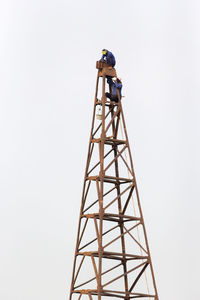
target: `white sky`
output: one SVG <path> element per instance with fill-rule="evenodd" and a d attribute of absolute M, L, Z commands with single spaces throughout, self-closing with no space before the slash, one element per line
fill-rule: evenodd
<path fill-rule="evenodd" d="M 199 131 L 200 97 L 200 2 L 192 0 L 145 0 L 103 1 L 36 0 L 32 1 L 18 0 L 7 0 L 0 3 L 0 173 L 0 300 L 64 300 L 68 299 L 83 179 L 91 122 L 96 76 L 95 61 L 100 58 L 102 48 L 107 48 L 115 54 L 117 61 L 116 69 L 123 81 L 123 102 L 128 132 L 148 235 L 159 294 L 161 300 L 178 300 L 199 299 L 199 271 L 200 265 L 198 256 L 200 249 L 199 228 L 200 224 L 199 215 L 200 135 Z"/>

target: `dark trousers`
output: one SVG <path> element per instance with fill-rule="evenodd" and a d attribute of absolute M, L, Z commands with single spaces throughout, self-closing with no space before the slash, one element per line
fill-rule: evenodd
<path fill-rule="evenodd" d="M 118 102 L 118 98 L 117 95 L 113 95 L 110 93 L 106 92 L 105 94 L 107 98 L 108 98 L 112 101 Z"/>

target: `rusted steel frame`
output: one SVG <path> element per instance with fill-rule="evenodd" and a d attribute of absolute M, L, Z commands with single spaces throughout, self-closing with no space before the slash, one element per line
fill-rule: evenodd
<path fill-rule="evenodd" d="M 85 189 L 85 185 L 87 173 L 87 169 L 89 164 L 89 161 L 90 157 L 89 156 L 91 144 L 92 134 L 94 125 L 95 113 L 96 101 L 98 89 L 99 79 L 99 71 L 97 75 L 96 86 L 95 97 L 94 102 L 94 106 L 93 113 L 91 130 L 90 134 L 88 151 L 88 155 L 86 164 L 86 168 L 85 172 L 83 189 L 82 196 L 82 202 L 80 210 L 80 215 L 79 220 L 77 237 L 76 242 L 76 246 L 74 259 L 73 266 L 72 277 L 70 291 L 70 300 L 72 299 L 72 294 L 74 277 L 76 264 L 77 255 L 79 244 L 79 240 L 81 221 L 81 217 L 83 206 L 84 193 Z"/>
<path fill-rule="evenodd" d="M 121 234 L 112 240 L 104 246 L 103 245 L 103 249 L 104 249 L 111 244 L 120 238 L 125 235 L 139 225 L 140 225 L 140 222 L 130 228 L 125 232 Z"/>
<path fill-rule="evenodd" d="M 100 163 L 100 160 L 99 162 L 95 164 L 95 166 L 87 173 L 87 177 Z M 111 151 L 110 149 L 106 155 L 104 155 L 104 160 L 113 150 L 112 148 Z"/>
<path fill-rule="evenodd" d="M 107 166 L 104 170 L 105 173 L 109 168 L 117 159 L 121 154 L 127 147 L 126 144 L 122 149 L 115 157 Z M 120 175 L 115 176 L 117 177 Z M 113 148 L 112 150 L 114 150 Z"/>
<path fill-rule="evenodd" d="M 98 126 L 95 131 L 92 135 L 93 138 L 95 135 L 101 127 L 102 125 L 102 121 Z M 106 120 L 111 111 L 110 109 L 105 116 L 105 120 Z"/>
<path fill-rule="evenodd" d="M 115 269 L 121 265 L 122 265 L 122 262 L 121 262 L 115 266 L 110 268 L 111 269 L 108 269 L 99 275 L 102 276 L 106 274 Z M 83 283 L 82 283 L 74 288 L 75 289 L 76 289 L 86 284 L 89 284 L 87 283 L 94 281 L 97 277 L 98 279 L 98 275 L 96 278 L 96 276 L 90 279 L 91 280 L 86 281 Z M 96 266 L 96 263 L 95 264 Z M 98 274 L 98 271 L 97 272 Z"/>
<path fill-rule="evenodd" d="M 132 294 L 129 294 L 128 298 L 130 299 L 147 298 L 145 297 L 151 298 L 155 298 L 155 296 L 153 295 L 148 296 L 150 295 L 144 295 L 140 296 L 136 295 L 138 296 L 129 296 Z M 121 299 L 125 299 L 123 295 L 119 295 L 113 294 L 103 293 L 102 296 L 108 297 L 112 297 Z"/>
<path fill-rule="evenodd" d="M 124 219 L 120 221 L 122 222 L 126 223 L 124 222 L 136 221 L 140 221 L 140 218 L 136 218 L 132 217 L 134 218 L 125 215 L 118 215 L 119 219 L 118 219 L 114 216 L 113 216 L 110 214 L 104 214 L 103 220 L 108 221 L 116 222 L 119 223 L 121 218 L 126 218 Z M 89 215 L 85 215 L 81 216 L 89 219 L 91 218 L 94 219 L 94 218 L 99 219 L 99 215 L 93 214 L 87 214 Z M 127 218 L 128 217 L 128 220 Z"/>
<path fill-rule="evenodd" d="M 136 296 L 133 296 L 132 299 L 141 298 L 148 298 L 146 297 L 151 298 L 157 299 L 156 298 L 156 296 L 155 295 L 145 294 L 139 293 L 135 293 Z"/>
<path fill-rule="evenodd" d="M 141 221 L 144 233 L 144 236 L 147 250 L 149 258 L 149 262 L 152 276 L 153 284 L 156 296 L 155 300 L 159 300 L 156 284 L 154 272 L 152 262 L 150 251 L 150 250 L 147 237 L 146 229 L 145 227 L 143 215 L 140 202 L 139 197 L 139 195 L 137 187 L 136 178 L 135 180 L 136 195 L 137 197 L 138 205 L 141 217 Z M 135 179 L 135 174 L 134 177 Z"/>
<path fill-rule="evenodd" d="M 78 294 L 89 294 L 89 293 L 93 295 L 97 295 L 97 290 L 91 289 L 87 289 L 89 290 L 74 290 L 71 292 Z M 129 293 L 129 295 L 134 295 L 129 297 L 132 298 L 138 298 L 149 297 L 154 298 L 157 296 L 153 295 L 146 294 L 140 293 Z M 111 296 L 117 297 L 120 295 L 115 295 L 116 293 L 119 294 L 123 294 L 121 295 L 125 294 L 125 292 L 109 290 L 102 290 L 102 296 L 108 296 L 110 295 L 105 293 L 113 293 L 113 295 Z"/>
<path fill-rule="evenodd" d="M 84 210 L 83 213 L 84 213 L 90 208 L 94 205 L 100 200 L 98 198 L 97 200 Z M 104 197 L 114 190 L 116 188 L 114 187 L 111 189 L 102 196 Z"/>
<path fill-rule="evenodd" d="M 84 213 L 98 202 L 99 200 L 98 199 L 95 201 L 82 212 Z"/>
<path fill-rule="evenodd" d="M 122 258 L 120 257 L 114 256 L 114 254 L 105 255 L 104 253 L 103 257 L 107 259 L 110 259 L 115 261 L 119 260 L 117 261 L 122 261 Z"/>
<path fill-rule="evenodd" d="M 101 295 L 107 297 L 113 297 L 121 299 L 124 299 L 124 295 L 120 295 L 112 294 L 105 292 Z"/>
<path fill-rule="evenodd" d="M 133 299 L 144 298 L 148 298 L 146 297 L 151 298 L 157 299 L 156 298 L 156 296 L 154 295 L 150 295 L 148 294 L 146 295 L 134 296 L 130 298 Z"/>
<path fill-rule="evenodd" d="M 127 300 L 133 298 L 152 297 L 157 299 L 155 300 L 158 300 L 158 295 L 153 295 L 130 293 L 130 294 L 127 298 L 127 293 L 123 292 L 124 296 L 122 298 Z M 140 213 L 141 217 L 141 223 L 143 226 L 145 241 L 146 244 L 146 238 L 145 233 L 146 233 L 144 225 L 144 222 L 140 205 L 139 194 L 138 196 L 137 189 L 137 185 L 135 182 L 136 190 L 136 194 Z M 105 290 L 102 290 L 102 288 L 98 288 L 98 300 L 100 300 L 102 295 L 103 296 L 111 296 L 107 294 L 105 294 Z M 91 157 L 90 153 L 91 154 L 93 150 L 91 147 L 91 138 L 90 140 L 89 151 L 87 165 L 86 169 L 88 168 Z M 132 158 L 130 152 L 130 147 L 128 142 L 127 144 L 130 158 L 131 162 L 131 168 L 133 169 L 133 168 L 132 163 Z M 88 290 L 88 292 L 87 293 L 84 289 L 84 294 L 93 294 L 97 292 L 96 290 Z M 117 180 L 119 185 L 125 183 L 129 182 L 128 181 L 124 182 L 119 182 L 119 178 L 115 178 L 116 181 L 112 180 L 115 185 Z M 100 175 L 100 177 L 98 180 L 102 181 L 102 177 L 104 178 L 105 175 L 103 171 Z M 100 136 L 104 138 L 104 140 L 103 141 L 105 145 L 105 128 L 104 131 L 104 135 Z M 126 131 L 125 122 L 124 124 L 123 122 L 124 126 L 125 135 L 127 135 Z M 120 114 L 119 114 L 117 119 L 118 125 L 119 127 L 119 120 Z M 85 182 L 86 178 L 85 176 L 84 185 L 84 192 L 86 187 Z M 152 277 L 154 276 L 153 269 L 151 269 Z M 121 108 L 121 102 L 119 98 L 119 105 Z M 113 119 L 114 126 L 116 124 L 115 119 Z M 100 156 L 102 159 L 102 151 L 100 151 Z M 114 297 L 118 297 L 120 295 L 117 295 L 113 294 Z M 154 284 L 155 292 L 157 293 L 156 287 Z M 101 144 L 100 149 L 102 149 L 102 141 L 101 139 Z M 125 205 L 129 203 L 130 199 L 129 200 L 129 201 L 126 200 L 126 204 Z M 153 278 L 153 285 L 155 282 L 155 278 Z M 105 100 L 101 102 L 105 105 Z M 152 266 L 151 261 L 150 259 L 150 267 Z M 101 249 L 102 247 L 102 238 L 101 240 Z M 101 290 L 100 296 L 99 294 L 99 290 Z M 135 176 L 134 171 L 134 169 L 133 171 L 133 175 Z M 127 207 L 124 206 L 125 211 Z M 81 220 L 79 218 L 79 225 Z M 103 226 L 103 220 L 102 221 L 102 228 Z M 105 124 L 105 118 L 104 120 L 104 126 Z M 82 199 L 82 203 L 83 205 L 83 197 Z M 80 234 L 80 232 L 79 232 L 77 238 Z M 117 259 L 116 257 L 114 258 L 113 256 L 113 259 Z M 103 97 L 105 97 L 104 94 L 103 92 Z M 101 198 L 96 201 L 99 202 L 97 201 L 102 199 Z M 94 121 L 92 125 L 94 126 Z M 96 216 L 95 218 L 94 216 L 95 220 L 96 222 Z M 97 90 L 96 88 L 96 92 L 97 94 Z M 103 194 L 102 189 L 101 192 Z M 103 216 L 104 212 L 102 212 Z M 107 258 L 111 258 L 111 256 L 109 257 Z M 72 293 L 72 289 L 71 287 L 71 291 Z M 76 257 L 78 254 L 77 252 Z M 105 84 L 102 85 L 105 86 Z M 130 234 L 129 231 L 128 234 Z M 103 86 L 102 89 L 103 91 Z M 104 91 L 105 93 L 105 88 Z M 123 115 L 123 110 L 122 113 Z M 104 115 L 105 117 L 105 112 Z M 134 185 L 133 188 L 134 190 Z M 118 201 L 119 203 L 119 198 Z M 148 247 L 147 250 L 148 252 Z M 136 296 L 131 296 L 134 295 Z"/>
<path fill-rule="evenodd" d="M 150 250 L 147 237 L 146 229 L 144 223 L 143 215 L 142 213 L 142 209 L 141 212 L 142 223 L 143 221 L 142 225 L 144 233 L 145 240 L 146 246 L 148 252 L 149 260 L 150 268 L 151 270 L 153 283 L 155 291 L 156 296 L 155 299 L 158 300 L 159 300 L 156 284 L 154 272 L 152 262 L 150 251 Z M 137 187 L 137 184 L 136 186 L 136 193 L 139 198 Z M 141 207 L 139 208 L 141 209 Z"/>
<path fill-rule="evenodd" d="M 121 291 L 105 290 L 103 288 L 102 292 L 102 296 L 110 296 L 118 298 L 120 297 L 120 294 L 123 295 L 126 293 Z M 139 293 L 130 293 L 128 292 L 130 299 L 143 298 L 147 297 L 150 298 L 155 298 L 156 300 L 156 296 L 154 295 Z M 85 289 L 83 290 L 73 290 L 72 292 L 76 294 L 88 294 L 90 293 L 94 295 L 97 295 L 97 290 L 91 289 L 85 290 Z M 114 293 L 112 294 L 107 294 L 109 293 Z M 123 298 L 124 300 L 124 296 L 122 296 Z"/>
<path fill-rule="evenodd" d="M 143 246 L 138 242 L 130 232 L 127 233 L 131 236 L 129 237 L 133 237 L 132 238 L 136 243 L 137 245 L 138 243 L 138 247 L 139 245 L 141 249 L 148 255 L 147 249 L 146 251 Z M 127 232 L 127 229 L 124 225 L 124 228 Z"/>
<path fill-rule="evenodd" d="M 74 287 L 74 289 L 80 288 L 80 287 L 89 283 L 95 280 L 96 278 L 96 276 L 94 277 L 89 280 L 85 281 L 85 282 L 80 284 L 80 285 Z M 98 275 L 97 279 L 99 277 Z M 98 283 L 97 282 L 97 284 L 98 284 Z"/>
<path fill-rule="evenodd" d="M 86 200 L 89 190 L 91 183 L 91 181 L 89 181 L 88 184 L 85 195 L 84 194 L 84 198 L 82 204 L 81 210 L 83 213 L 83 211 L 85 204 Z"/>
<path fill-rule="evenodd" d="M 72 278 L 70 290 L 70 297 L 69 299 L 71 300 L 72 298 L 72 292 L 74 284 L 74 278 L 75 272 L 76 262 L 78 249 L 79 243 L 80 225 L 81 227 L 81 217 L 82 209 L 80 211 L 80 215 L 78 229 L 76 244 L 75 254 L 74 258 L 73 269 L 72 274 Z M 83 191 L 84 193 L 84 189 L 83 187 Z M 80 207 L 82 208 L 82 206 Z M 85 183 L 84 184 L 85 186 Z"/>
<path fill-rule="evenodd" d="M 76 246 L 74 260 L 73 266 L 72 277 L 70 292 L 70 297 L 69 299 L 71 300 L 72 298 L 72 294 L 73 286 L 75 271 L 77 256 L 79 244 L 79 240 L 81 225 L 81 220 L 82 208 L 84 204 L 84 194 L 86 182 L 84 179 L 84 184 L 82 194 L 82 202 L 80 210 L 80 215 L 79 219 L 78 230 L 76 242 Z M 85 175 L 86 177 L 86 174 Z"/>
<path fill-rule="evenodd" d="M 105 134 L 107 132 L 115 118 L 119 113 L 120 111 L 120 107 L 118 107 L 116 111 L 114 113 L 112 117 L 105 130 Z"/>
<path fill-rule="evenodd" d="M 74 280 L 73 285 L 75 285 L 76 280 L 80 271 L 82 265 L 85 258 L 85 256 L 83 256 L 81 260 L 80 264 L 77 270 Z"/>
<path fill-rule="evenodd" d="M 97 180 L 98 178 L 99 182 L 101 179 L 100 178 L 101 170 L 102 158 L 101 154 L 102 148 L 101 150 L 102 145 L 101 140 L 98 144 L 99 150 L 99 157 L 100 167 L 99 176 L 95 176 L 93 177 L 97 177 L 94 179 Z M 92 176 L 87 177 L 89 178 L 92 177 Z"/>
<path fill-rule="evenodd" d="M 103 288 L 108 285 L 119 279 L 125 275 L 126 275 L 134 271 L 145 264 L 147 262 L 144 262 L 139 265 L 133 268 L 126 272 L 126 274 L 124 274 L 120 275 L 106 283 L 106 284 L 103 285 Z"/>
<path fill-rule="evenodd" d="M 148 256 L 148 253 L 144 248 L 134 237 L 129 231 L 128 233 L 131 237 L 140 247 Z M 127 228 L 124 226 L 125 231 L 127 231 Z"/>
<path fill-rule="evenodd" d="M 94 145 L 92 142 L 91 144 L 92 138 L 92 133 L 94 129 L 95 111 L 96 113 L 96 102 L 98 90 L 99 78 L 99 71 L 97 75 L 96 88 L 95 94 L 94 105 L 93 112 L 92 121 L 92 125 L 90 133 L 89 143 L 88 154 L 86 168 L 85 173 L 85 178 L 86 176 L 89 165 L 89 162 L 91 158 L 92 153 Z M 91 149 L 91 145 L 92 143 L 92 151 L 90 151 Z"/>
<path fill-rule="evenodd" d="M 97 221 L 96 217 L 94 217 L 93 221 L 94 219 L 94 221 L 96 233 L 98 242 L 99 242 L 99 233 Z"/>
<path fill-rule="evenodd" d="M 106 275 L 104 274 L 108 273 L 113 270 L 117 268 L 122 265 L 121 261 L 120 263 L 113 267 L 103 272 L 102 275 Z"/>
<path fill-rule="evenodd" d="M 89 146 L 88 150 L 88 154 L 87 158 L 86 167 L 85 174 L 87 174 L 87 170 L 88 170 L 92 154 L 94 147 L 94 143 L 92 143 L 92 137 L 90 136 Z"/>
<path fill-rule="evenodd" d="M 126 143 L 126 141 L 125 140 L 115 139 L 113 138 L 113 134 L 111 137 L 106 137 L 106 139 L 105 144 L 108 145 L 113 146 L 114 144 L 119 145 L 127 144 Z"/>
<path fill-rule="evenodd" d="M 117 119 L 116 125 L 114 138 L 118 139 L 117 138 L 118 132 L 120 117 L 120 114 L 118 114 Z"/>
<path fill-rule="evenodd" d="M 128 292 L 129 294 L 135 296 L 146 297 L 150 296 L 151 297 L 155 297 L 155 295 L 151 295 L 135 292 L 136 293 L 130 292 Z M 109 292 L 121 294 L 125 294 L 125 292 L 123 291 L 107 290 L 103 290 L 103 292 Z"/>
<path fill-rule="evenodd" d="M 86 219 L 85 222 L 84 227 L 83 227 L 81 235 L 79 239 L 78 247 L 79 247 L 83 237 L 86 227 L 87 223 L 88 223 L 88 219 Z"/>
<path fill-rule="evenodd" d="M 140 221 L 141 219 L 137 217 L 135 217 L 128 215 L 120 214 L 104 213 L 104 220 L 106 220 L 112 218 L 113 221 L 119 222 L 120 220 L 120 218 L 122 218 L 122 222 L 131 221 Z M 88 214 L 82 215 L 82 217 L 89 218 L 97 218 L 98 220 L 99 214 L 97 213 L 91 213 L 93 214 Z"/>
<path fill-rule="evenodd" d="M 92 155 L 94 147 L 94 142 L 93 144 L 91 140 L 90 145 L 90 147 L 88 157 L 88 163 L 86 169 L 87 170 L 88 170 Z"/>
<path fill-rule="evenodd" d="M 154 272 L 152 262 L 149 245 L 148 242 L 146 230 L 144 222 L 144 219 L 141 207 L 141 205 L 138 191 L 136 179 L 131 154 L 129 142 L 128 136 L 126 128 L 125 120 L 122 107 L 120 98 L 119 91 L 117 90 L 119 102 L 119 105 L 121 109 L 122 122 L 123 124 L 125 135 L 127 143 L 131 167 L 135 182 L 136 193 L 137 197 L 138 205 L 142 221 L 144 233 L 145 241 L 147 249 L 149 256 L 150 267 L 152 276 L 153 284 L 156 296 L 156 300 L 159 300 L 156 284 Z"/>
<path fill-rule="evenodd" d="M 93 299 L 90 293 L 88 293 L 88 296 L 90 300 L 92 300 Z"/>
<path fill-rule="evenodd" d="M 96 180 L 96 184 L 97 190 L 98 199 L 100 199 L 101 195 L 99 184 L 98 180 Z"/>
<path fill-rule="evenodd" d="M 113 120 L 112 125 L 112 135 L 114 139 L 115 131 L 115 123 Z M 111 103 L 110 108 L 112 108 L 111 113 L 111 119 L 114 113 L 114 107 Z M 110 86 L 109 87 L 110 89 Z"/>
<path fill-rule="evenodd" d="M 130 191 L 129 194 L 128 198 L 127 198 L 126 202 L 122 211 L 122 215 L 123 213 L 124 215 L 127 208 L 132 195 L 134 188 L 134 186 L 133 186 Z"/>
<path fill-rule="evenodd" d="M 103 224 L 103 216 L 104 212 L 103 205 L 104 183 L 104 152 L 105 132 L 105 104 L 106 100 L 105 93 L 105 75 L 103 76 L 102 89 L 102 130 L 101 134 L 100 151 L 100 188 L 99 209 L 99 237 L 100 235 L 98 251 L 99 256 L 98 275 L 98 300 L 101 300 L 102 280 L 101 276 L 102 270 L 102 259 L 103 251 L 102 244 Z"/>
<path fill-rule="evenodd" d="M 114 180 L 109 178 L 108 179 L 106 175 L 104 178 L 104 182 L 109 183 L 116 184 L 116 180 L 117 181 L 119 181 L 119 182 L 120 186 L 122 184 L 124 184 L 132 182 L 133 181 L 128 179 L 124 181 L 120 181 L 119 180 L 123 180 L 122 179 L 116 178 L 114 178 Z"/>
<path fill-rule="evenodd" d="M 146 263 L 140 272 L 131 286 L 129 290 L 129 292 L 133 292 L 132 291 L 136 285 L 138 281 L 146 269 L 149 264 L 150 263 Z"/>
<path fill-rule="evenodd" d="M 87 197 L 88 193 L 90 187 L 91 181 L 89 181 L 88 184 L 85 195 L 84 196 L 84 203 Z"/>
<path fill-rule="evenodd" d="M 91 258 L 94 270 L 96 278 L 97 284 L 98 287 L 98 273 L 95 261 L 93 256 L 91 256 Z"/>
<path fill-rule="evenodd" d="M 126 293 L 128 292 L 128 278 L 126 273 L 127 271 L 127 262 L 125 258 L 126 252 L 125 245 L 125 241 L 123 233 L 124 233 L 123 224 L 123 217 L 120 216 L 119 219 L 119 224 L 121 236 L 121 243 L 123 259 L 122 261 L 124 274 L 124 285 Z M 117 154 L 117 150 L 118 146 L 117 145 L 113 145 L 114 155 L 115 169 L 115 173 L 116 177 L 119 177 L 119 171 L 118 160 L 118 156 L 126 149 L 126 145 L 123 147 L 121 151 Z M 119 197 L 118 200 L 118 209 L 120 215 L 122 211 L 121 196 L 120 186 L 118 182 L 116 184 L 117 193 Z M 115 121 L 113 118 L 112 127 L 113 133 L 115 132 Z M 111 114 L 112 116 L 112 118 L 114 114 L 112 110 Z M 127 297 L 126 299 L 128 299 Z"/>
<path fill-rule="evenodd" d="M 122 153 L 119 152 L 117 148 L 117 152 L 120 153 L 120 156 L 128 169 L 131 175 L 133 176 L 133 174 L 127 163 L 124 158 L 122 154 Z"/>
<path fill-rule="evenodd" d="M 104 211 L 105 210 L 117 200 L 120 198 L 118 197 L 121 197 L 125 192 L 126 194 L 127 190 L 128 190 L 134 185 L 132 184 L 130 185 L 116 197 L 107 205 L 104 207 Z"/>
<path fill-rule="evenodd" d="M 149 297 L 154 298 L 155 298 L 155 295 L 151 295 L 139 293 L 129 293 L 130 297 L 129 295 L 130 299 Z M 118 291 L 108 290 L 103 290 L 105 294 L 106 293 L 113 293 L 112 296 L 116 297 L 118 296 L 114 294 L 116 293 L 121 294 L 125 294 L 125 292 Z M 108 296 L 107 294 L 106 296 Z M 131 296 L 132 295 L 134 296 Z"/>
<path fill-rule="evenodd" d="M 116 176 L 117 177 L 113 176 L 106 175 L 105 178 L 119 180 L 119 181 L 122 180 L 127 182 L 131 182 L 132 180 L 127 178 Z"/>
<path fill-rule="evenodd" d="M 127 180 L 129 181 L 120 182 L 120 185 L 125 184 L 129 182 L 129 183 L 134 181 L 132 180 Z M 134 185 L 134 184 L 133 183 L 133 185 Z"/>
<path fill-rule="evenodd" d="M 103 293 L 102 296 L 109 297 L 116 297 L 114 298 L 124 299 L 124 296 L 117 295 L 113 294 Z"/>
<path fill-rule="evenodd" d="M 116 126 L 115 128 L 115 123 L 113 119 L 112 126 L 113 138 L 116 139 L 118 127 L 119 125 L 119 119 L 118 121 L 120 114 L 118 114 L 118 116 L 116 117 L 118 117 Z M 113 117 L 114 111 L 115 106 L 112 104 L 108 107 L 112 108 L 111 114 Z M 110 90 L 110 94 L 111 92 L 111 87 L 109 85 Z"/>
<path fill-rule="evenodd" d="M 80 248 L 79 251 L 81 251 L 83 249 L 97 240 L 97 238 L 96 238 L 92 240 Z M 102 232 L 102 236 L 103 236 L 113 230 L 119 226 L 117 225 L 115 226 L 103 233 Z"/>
<path fill-rule="evenodd" d="M 103 258 L 110 258 L 111 255 L 112 257 L 112 258 L 117 260 L 118 259 L 122 260 L 123 258 L 119 257 L 124 255 L 120 252 L 116 252 L 104 251 L 103 254 Z M 149 258 L 147 256 L 135 255 L 130 254 L 126 253 L 126 258 L 127 260 L 134 259 L 132 260 L 139 259 L 145 259 Z M 82 255 L 89 256 L 93 255 L 94 257 L 98 257 L 98 251 L 93 251 L 91 252 L 79 252 L 78 255 Z"/>

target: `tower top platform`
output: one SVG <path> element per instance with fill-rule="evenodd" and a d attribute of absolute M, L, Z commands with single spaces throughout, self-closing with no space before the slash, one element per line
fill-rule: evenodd
<path fill-rule="evenodd" d="M 96 67 L 99 71 L 99 77 L 108 76 L 113 77 L 117 77 L 117 74 L 115 68 L 114 68 L 111 66 L 102 61 L 97 61 L 96 63 Z"/>

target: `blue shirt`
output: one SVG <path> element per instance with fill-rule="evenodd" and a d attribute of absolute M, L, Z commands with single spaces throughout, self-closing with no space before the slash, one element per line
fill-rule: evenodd
<path fill-rule="evenodd" d="M 107 82 L 111 87 L 111 92 L 113 96 L 118 96 L 117 93 L 117 88 L 119 91 L 120 97 L 121 99 L 121 96 L 122 84 L 117 82 L 115 82 L 109 77 L 107 78 Z"/>
<path fill-rule="evenodd" d="M 116 62 L 114 55 L 109 51 L 107 51 L 107 54 L 103 54 L 101 60 L 101 61 L 105 61 L 105 62 L 113 67 L 115 66 Z"/>

